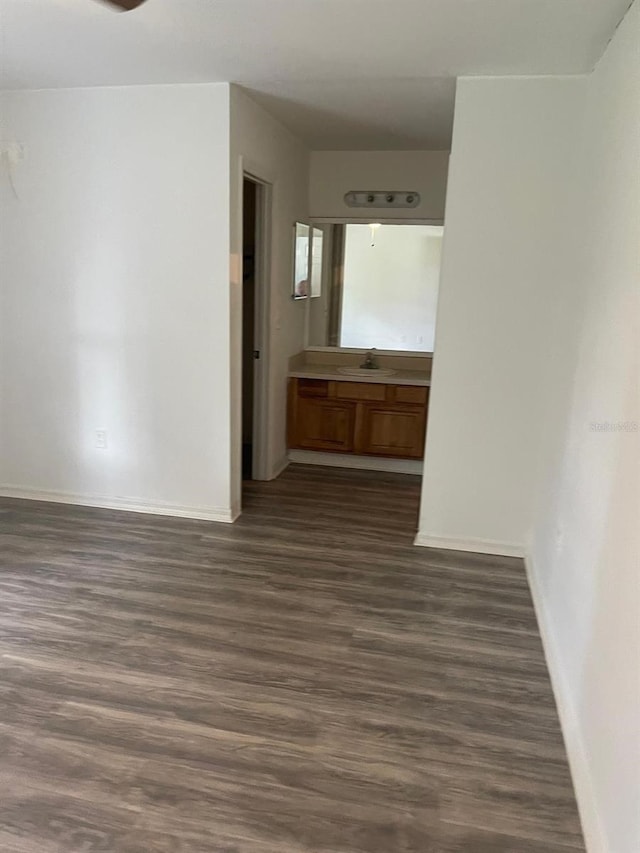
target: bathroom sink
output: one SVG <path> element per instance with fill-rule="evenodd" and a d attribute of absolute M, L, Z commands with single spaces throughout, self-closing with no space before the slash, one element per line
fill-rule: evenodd
<path fill-rule="evenodd" d="M 392 369 L 380 368 L 343 367 L 342 367 L 337 368 L 337 372 L 344 375 L 354 376 L 381 377 L 394 375 L 396 371 Z"/>

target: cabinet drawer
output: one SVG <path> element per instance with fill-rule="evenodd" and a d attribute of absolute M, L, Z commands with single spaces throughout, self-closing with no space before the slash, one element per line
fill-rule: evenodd
<path fill-rule="evenodd" d="M 310 398 L 324 398 L 328 397 L 328 391 L 329 383 L 325 380 L 310 379 L 304 378 L 296 379 L 298 396 Z"/>
<path fill-rule="evenodd" d="M 423 404 L 427 402 L 428 388 L 421 386 L 393 386 L 394 393 L 393 402 L 411 404 Z"/>
<path fill-rule="evenodd" d="M 336 399 L 362 401 L 383 402 L 386 400 L 387 386 L 383 384 L 348 382 L 339 381 L 335 383 L 335 395 Z"/>

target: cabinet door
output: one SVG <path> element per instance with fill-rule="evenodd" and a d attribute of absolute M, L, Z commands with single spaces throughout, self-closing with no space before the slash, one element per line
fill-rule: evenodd
<path fill-rule="evenodd" d="M 362 421 L 358 439 L 358 451 L 366 454 L 413 459 L 423 459 L 426 421 L 426 409 L 422 406 L 387 407 L 370 404 L 363 404 Z"/>
<path fill-rule="evenodd" d="M 330 400 L 298 397 L 296 404 L 295 420 L 291 437 L 291 446 L 302 449 L 320 450 L 350 453 L 353 449 L 353 439 L 355 415 L 355 404 Z"/>

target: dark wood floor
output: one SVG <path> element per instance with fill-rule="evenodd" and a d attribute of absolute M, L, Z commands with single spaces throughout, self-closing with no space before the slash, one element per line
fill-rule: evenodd
<path fill-rule="evenodd" d="M 584 849 L 558 721 L 521 561 L 412 547 L 419 495 L 418 478 L 293 466 L 274 483 L 248 485 L 243 518 L 234 526 L 0 499 L 0 851 L 7 853 L 538 853 L 566 853 Z"/>

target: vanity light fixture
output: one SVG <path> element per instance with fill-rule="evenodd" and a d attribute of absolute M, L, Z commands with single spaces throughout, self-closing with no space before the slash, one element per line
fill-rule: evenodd
<path fill-rule="evenodd" d="M 358 191 L 354 190 L 346 193 L 344 197 L 344 202 L 348 207 L 381 208 L 414 208 L 418 206 L 420 202 L 420 193 L 413 191 Z"/>

